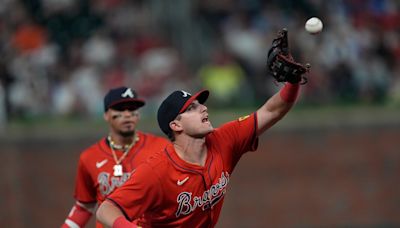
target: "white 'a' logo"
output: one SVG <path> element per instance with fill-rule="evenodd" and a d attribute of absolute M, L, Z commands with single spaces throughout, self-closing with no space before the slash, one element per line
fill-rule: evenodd
<path fill-rule="evenodd" d="M 127 97 L 134 98 L 134 95 L 131 89 L 129 87 L 125 92 L 121 94 L 121 96 L 126 98 Z"/>
<path fill-rule="evenodd" d="M 183 92 L 183 97 L 187 97 L 192 95 L 191 94 L 185 91 L 181 90 L 182 94 Z"/>

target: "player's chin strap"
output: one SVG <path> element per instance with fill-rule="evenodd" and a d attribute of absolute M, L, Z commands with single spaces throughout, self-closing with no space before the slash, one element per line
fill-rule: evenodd
<path fill-rule="evenodd" d="M 72 208 L 67 218 L 61 228 L 78 228 L 85 227 L 85 226 L 93 214 L 91 210 L 87 208 L 82 204 L 78 202 L 76 202 L 76 203 Z"/>

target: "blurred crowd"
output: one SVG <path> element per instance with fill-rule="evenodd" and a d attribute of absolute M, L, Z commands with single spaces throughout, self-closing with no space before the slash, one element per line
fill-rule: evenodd
<path fill-rule="evenodd" d="M 301 102 L 306 104 L 321 105 L 344 102 L 356 102 L 400 105 L 400 2 L 396 0 L 273 0 L 269 1 L 255 0 L 170 0 L 3 0 L 0 6 L 0 80 L 0 117 L 4 120 L 40 116 L 76 116 L 89 117 L 101 115 L 103 94 L 110 88 L 121 85 L 132 86 L 149 103 L 145 110 L 154 111 L 160 99 L 172 90 L 183 88 L 192 91 L 201 88 L 209 88 L 214 96 L 210 104 L 218 107 L 256 105 L 276 91 L 276 85 L 265 71 L 266 54 L 277 31 L 284 27 L 288 28 L 292 54 L 299 62 L 308 63 L 312 66 L 308 84 L 304 88 Z M 324 30 L 319 35 L 310 35 L 304 31 L 304 22 L 313 15 L 321 18 L 324 23 Z"/>

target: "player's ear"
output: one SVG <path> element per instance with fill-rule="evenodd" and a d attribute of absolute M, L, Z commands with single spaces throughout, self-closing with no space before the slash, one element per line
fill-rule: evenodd
<path fill-rule="evenodd" d="M 182 127 L 179 121 L 178 120 L 174 120 L 169 123 L 169 127 L 174 131 L 182 131 Z"/>
<path fill-rule="evenodd" d="M 137 110 L 136 110 L 131 114 L 137 117 L 139 119 L 141 119 L 141 115 L 139 111 Z"/>
<path fill-rule="evenodd" d="M 105 112 L 104 112 L 103 116 L 104 120 L 108 122 L 110 117 L 109 116 L 111 115 L 107 114 L 110 112 L 107 111 Z"/>

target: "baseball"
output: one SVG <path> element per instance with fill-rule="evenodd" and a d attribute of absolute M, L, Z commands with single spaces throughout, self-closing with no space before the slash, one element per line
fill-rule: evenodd
<path fill-rule="evenodd" d="M 319 33 L 323 29 L 323 25 L 322 21 L 318 18 L 316 17 L 312 17 L 306 21 L 305 26 L 306 31 L 310 33 L 311 34 L 315 34 Z"/>

